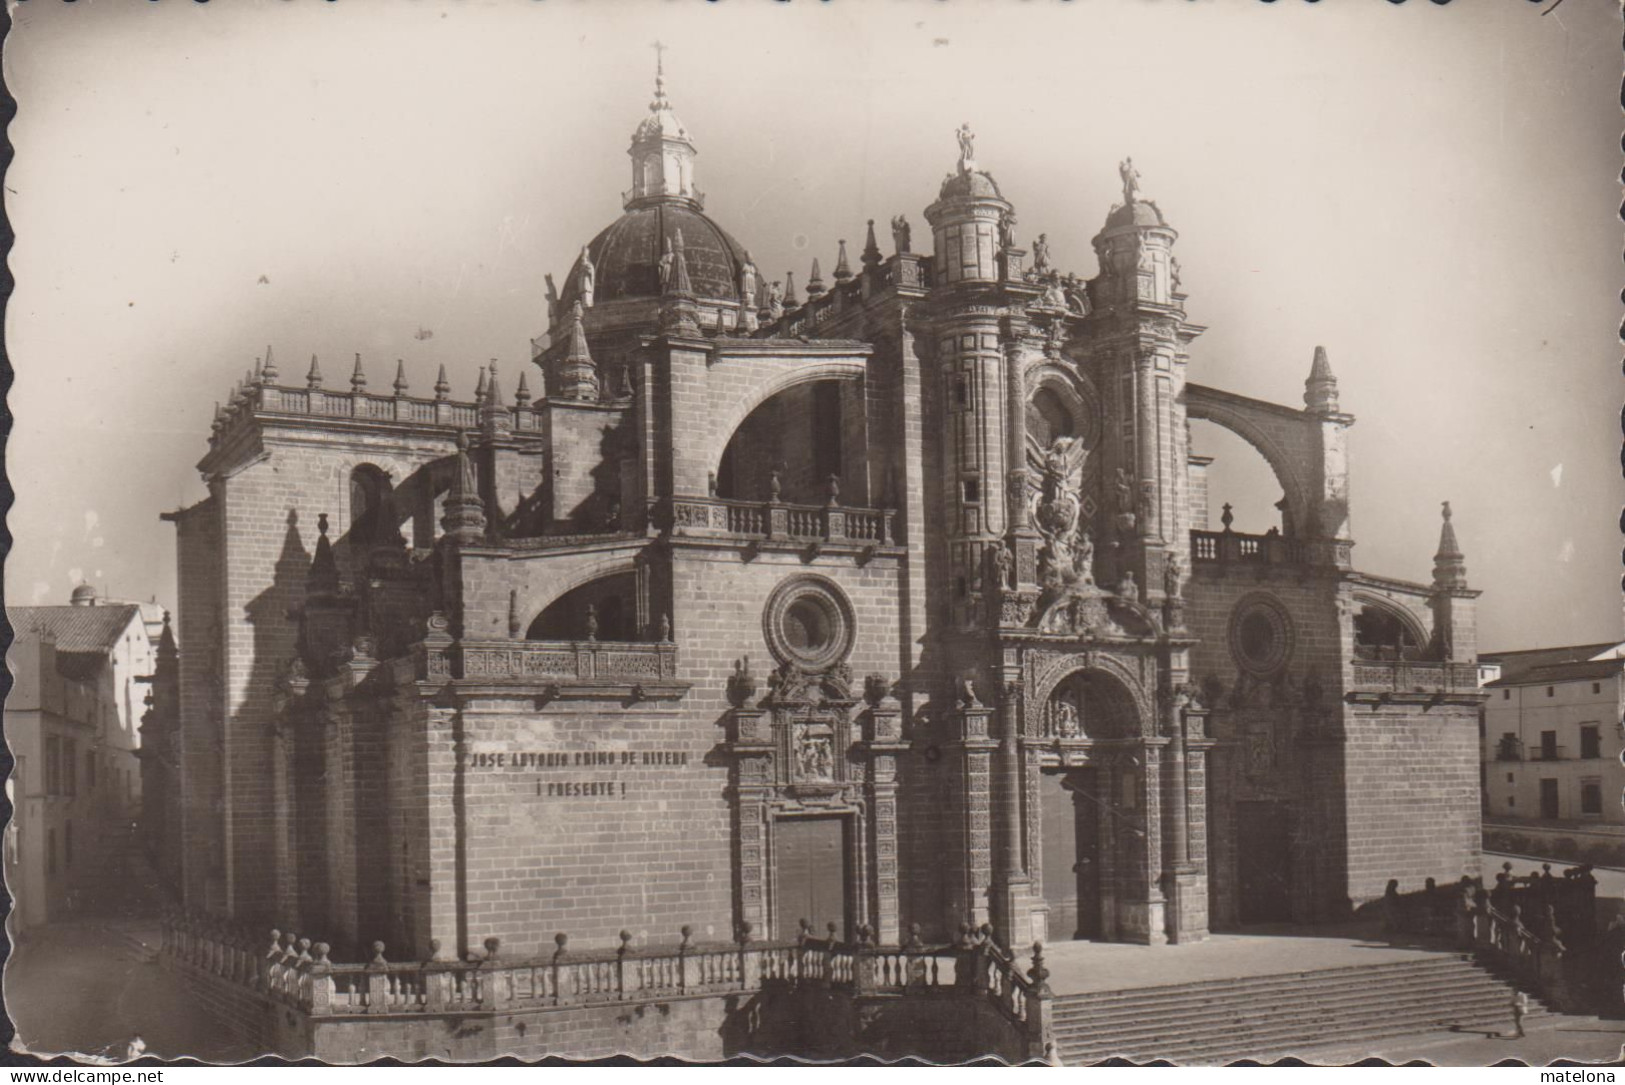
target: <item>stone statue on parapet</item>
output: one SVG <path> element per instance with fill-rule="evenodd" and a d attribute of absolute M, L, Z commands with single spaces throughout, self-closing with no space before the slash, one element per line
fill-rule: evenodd
<path fill-rule="evenodd" d="M 894 242 L 894 248 L 897 253 L 911 253 L 911 228 L 905 216 L 900 214 L 891 219 L 891 229 Z"/>
<path fill-rule="evenodd" d="M 580 257 L 580 268 L 578 296 L 585 307 L 591 308 L 594 303 L 596 276 L 596 270 L 587 246 L 583 246 Z"/>
<path fill-rule="evenodd" d="M 1131 205 L 1136 202 L 1140 189 L 1140 175 L 1133 165 L 1131 156 L 1120 163 L 1119 170 L 1123 188 L 1123 197 L 1125 205 Z"/>
<path fill-rule="evenodd" d="M 967 122 L 958 129 L 956 134 L 960 149 L 960 157 L 958 167 L 960 173 L 968 173 L 976 168 L 974 153 L 974 137 Z"/>
<path fill-rule="evenodd" d="M 1033 258 L 1032 269 L 1035 273 L 1044 274 L 1051 269 L 1049 257 L 1049 246 L 1046 233 L 1040 233 L 1033 243 Z"/>

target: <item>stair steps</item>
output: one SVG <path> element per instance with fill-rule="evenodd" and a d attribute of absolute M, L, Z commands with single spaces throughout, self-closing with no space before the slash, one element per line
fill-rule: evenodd
<path fill-rule="evenodd" d="M 1495 1031 L 1510 1028 L 1512 987 L 1462 955 L 1441 955 L 1423 960 L 1218 980 L 1118 991 L 1059 996 L 1054 1005 L 1053 1028 L 1059 1055 L 1067 1065 L 1089 1064 L 1120 1056 L 1140 1063 L 1162 1059 L 1183 1063 L 1213 1063 L 1294 1053 L 1307 1048 L 1455 1028 Z M 1531 999 L 1529 1019 L 1544 1013 L 1544 1007 Z"/>

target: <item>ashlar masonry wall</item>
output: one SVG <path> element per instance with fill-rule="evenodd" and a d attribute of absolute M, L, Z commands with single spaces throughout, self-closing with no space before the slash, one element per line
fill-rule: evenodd
<path fill-rule="evenodd" d="M 722 734 L 713 719 L 685 702 L 653 704 L 560 700 L 538 704 L 535 695 L 508 695 L 495 689 L 472 691 L 436 742 L 455 746 L 456 760 L 431 754 L 430 794 L 444 790 L 438 775 L 449 770 L 453 819 L 435 819 L 431 879 L 457 886 L 459 921 L 451 943 L 468 951 L 491 937 L 501 938 L 504 957 L 552 953 L 555 934 L 566 933 L 574 950 L 613 949 L 623 928 L 634 936 L 633 947 L 677 943 L 682 925 L 692 925 L 696 940 L 726 941 L 732 938 L 727 770 L 711 754 Z"/>

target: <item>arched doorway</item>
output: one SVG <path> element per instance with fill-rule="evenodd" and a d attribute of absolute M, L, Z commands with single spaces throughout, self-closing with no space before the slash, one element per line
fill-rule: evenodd
<path fill-rule="evenodd" d="M 1051 689 L 1041 708 L 1041 727 L 1048 753 L 1039 789 L 1041 880 L 1049 940 L 1114 940 L 1122 936 L 1121 909 L 1136 884 L 1143 882 L 1146 863 L 1141 788 L 1138 712 L 1133 698 L 1117 679 L 1101 671 L 1081 670 L 1068 675 Z"/>

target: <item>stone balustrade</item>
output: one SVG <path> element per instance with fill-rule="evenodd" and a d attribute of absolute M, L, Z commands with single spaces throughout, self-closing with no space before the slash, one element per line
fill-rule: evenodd
<path fill-rule="evenodd" d="M 227 428 L 241 418 L 257 415 L 292 415 L 442 427 L 455 430 L 479 429 L 485 409 L 479 404 L 432 398 L 281 386 L 272 384 L 256 384 L 244 389 L 223 415 L 221 429 Z M 490 407 L 506 416 L 507 429 L 516 433 L 540 433 L 542 426 L 542 410 L 528 402 Z"/>
<path fill-rule="evenodd" d="M 671 529 L 675 535 L 809 543 L 841 543 L 865 546 L 895 545 L 894 510 L 864 509 L 832 505 L 800 505 L 775 501 L 753 502 L 713 498 L 677 498 L 672 501 Z"/>
<path fill-rule="evenodd" d="M 1190 553 L 1193 564 L 1224 564 L 1245 563 L 1261 565 L 1301 565 L 1315 561 L 1312 549 L 1306 540 L 1273 532 L 1262 534 L 1248 534 L 1227 530 L 1219 532 L 1193 530 L 1190 534 Z"/>
<path fill-rule="evenodd" d="M 1356 660 L 1351 663 L 1351 691 L 1364 694 L 1384 694 L 1423 693 L 1427 694 L 1476 693 L 1479 689 L 1476 665 L 1469 663 L 1396 660 L 1388 661 Z"/>
<path fill-rule="evenodd" d="M 753 943 L 747 924 L 733 944 L 698 944 L 686 925 L 676 947 L 637 949 L 625 930 L 616 949 L 577 953 L 564 933 L 556 935 L 552 954 L 511 960 L 502 957 L 499 939 L 485 939 L 482 954 L 472 953 L 463 961 L 438 959 L 439 943 L 431 942 L 432 959 L 421 962 L 388 961 L 384 942 L 372 942 L 368 962 L 332 962 L 328 945 L 276 929 L 256 939 L 247 929 L 220 919 L 172 911 L 163 918 L 162 952 L 172 959 L 315 1018 L 362 1015 L 436 1015 L 648 1003 L 688 997 L 755 993 L 774 986 L 840 990 L 854 996 L 926 994 L 983 998 L 998 1011 L 1032 1057 L 1044 1056 L 1051 1043 L 1050 996 L 1041 945 L 1034 945 L 1032 967 L 1023 975 L 1013 956 L 994 944 L 990 930 L 962 931 L 958 943 L 927 946 L 914 926 L 906 944 L 888 946 L 875 943 L 865 926 L 853 942 L 840 942 L 831 923 L 827 938 L 815 939 L 806 923 L 794 942 Z"/>
<path fill-rule="evenodd" d="M 426 674 L 459 678 L 522 679 L 604 684 L 674 683 L 677 675 L 677 646 L 670 642 L 567 641 L 463 640 L 430 650 L 426 662 Z"/>
<path fill-rule="evenodd" d="M 1452 937 L 1458 948 L 1469 951 L 1561 1008 L 1574 1007 L 1595 937 L 1595 880 L 1587 866 L 1569 868 L 1558 878 L 1548 868 L 1525 876 L 1512 875 L 1510 862 L 1496 876 L 1494 888 L 1487 888 L 1481 878 L 1462 877 L 1458 882 L 1438 885 L 1430 878 L 1422 889 L 1401 893 L 1399 880 L 1390 880 L 1380 906 L 1385 929 L 1394 932 Z"/>

